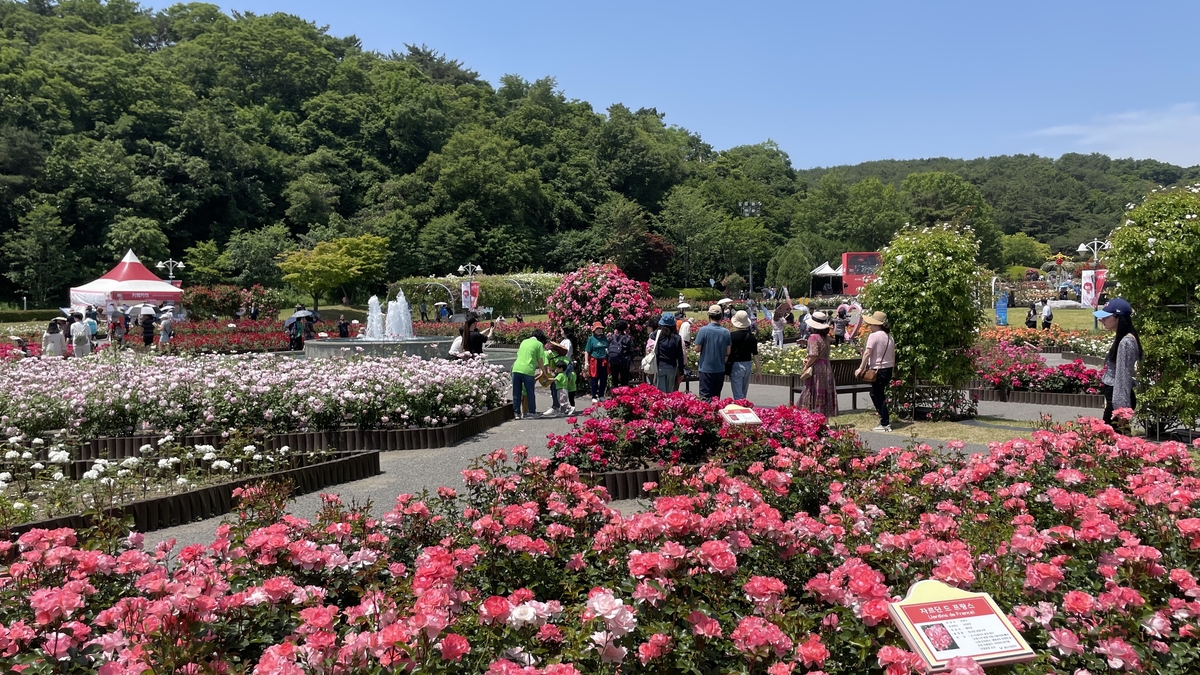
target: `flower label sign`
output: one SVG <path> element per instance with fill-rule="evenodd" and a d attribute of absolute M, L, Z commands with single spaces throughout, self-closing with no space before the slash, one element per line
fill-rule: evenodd
<path fill-rule="evenodd" d="M 922 580 L 913 585 L 904 600 L 888 605 L 889 615 L 900 629 L 911 650 L 922 658 L 930 673 L 945 672 L 950 660 L 959 657 L 969 657 L 985 667 L 1030 661 L 1037 656 L 989 595 L 964 591 L 934 580 Z"/>
<path fill-rule="evenodd" d="M 720 414 L 726 423 L 736 425 L 761 425 L 762 421 L 758 416 L 753 409 L 731 404 L 720 410 Z"/>

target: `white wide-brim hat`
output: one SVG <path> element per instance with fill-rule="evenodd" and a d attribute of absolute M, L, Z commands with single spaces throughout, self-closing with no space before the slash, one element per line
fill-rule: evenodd
<path fill-rule="evenodd" d="M 818 311 L 805 318 L 805 323 L 810 327 L 816 330 L 823 330 L 829 328 L 828 317 L 826 313 L 822 311 Z"/>

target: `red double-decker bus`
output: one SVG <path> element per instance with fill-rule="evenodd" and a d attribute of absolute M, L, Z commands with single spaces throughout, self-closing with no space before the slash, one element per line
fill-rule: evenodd
<path fill-rule="evenodd" d="M 850 295 L 859 295 L 866 285 L 876 278 L 876 274 L 881 261 L 881 255 L 877 252 L 848 252 L 842 254 L 842 293 Z"/>

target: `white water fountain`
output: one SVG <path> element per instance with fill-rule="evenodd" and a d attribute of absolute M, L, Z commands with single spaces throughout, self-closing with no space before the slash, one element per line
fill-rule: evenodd
<path fill-rule="evenodd" d="M 383 314 L 381 310 L 381 305 L 377 295 L 372 295 L 368 302 L 368 315 L 366 327 L 363 337 L 365 339 L 375 341 L 384 339 L 385 334 L 384 329 Z"/>
<path fill-rule="evenodd" d="M 369 300 L 366 326 L 361 337 L 353 337 L 348 339 L 336 338 L 308 341 L 305 345 L 306 357 L 316 357 L 342 355 L 348 350 L 358 353 L 380 356 L 405 354 L 422 356 L 426 358 L 447 357 L 453 337 L 416 337 L 413 330 L 411 310 L 403 291 L 399 291 L 396 299 L 387 303 L 386 315 L 377 296 L 372 296 Z"/>
<path fill-rule="evenodd" d="M 385 335 L 392 340 L 411 340 L 415 338 L 412 326 L 411 309 L 402 290 L 398 290 L 398 294 L 396 299 L 388 303 Z"/>

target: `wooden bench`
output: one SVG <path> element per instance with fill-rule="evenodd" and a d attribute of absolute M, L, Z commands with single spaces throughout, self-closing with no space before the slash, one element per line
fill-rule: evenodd
<path fill-rule="evenodd" d="M 852 397 L 852 409 L 857 410 L 857 393 L 870 393 L 873 384 L 863 381 L 855 376 L 855 371 L 861 363 L 861 359 L 831 359 L 830 362 L 834 378 L 836 394 L 850 393 Z M 795 395 L 803 391 L 805 384 L 796 373 L 791 378 L 791 384 L 789 388 L 789 403 L 795 406 Z"/>

